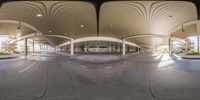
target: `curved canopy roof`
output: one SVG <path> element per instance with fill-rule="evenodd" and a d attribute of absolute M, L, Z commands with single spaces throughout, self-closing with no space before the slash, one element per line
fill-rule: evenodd
<path fill-rule="evenodd" d="M 170 36 L 172 30 L 181 25 L 188 22 L 197 20 L 197 11 L 196 7 L 193 3 L 189 2 L 179 1 L 112 1 L 102 4 L 100 9 L 99 20 L 99 30 L 100 36 L 107 36 L 114 37 L 120 39 L 134 35 L 147 34 L 155 34 L 159 35 Z M 22 28 L 21 34 L 27 34 L 34 31 L 39 31 L 46 35 L 63 35 L 77 39 L 80 38 L 92 36 L 96 36 L 97 32 L 97 16 L 95 8 L 93 4 L 87 2 L 81 1 L 14 1 L 5 3 L 1 6 L 0 13 L 0 20 L 11 20 L 20 21 L 28 24 L 36 28 L 38 30 L 25 31 L 24 32 Z M 164 40 L 156 37 L 143 37 L 139 38 L 129 39 L 130 42 L 135 42 L 141 45 L 146 45 L 150 47 L 157 44 L 161 44 Z M 56 38 L 49 38 L 50 41 L 54 42 L 58 45 L 66 41 Z"/>

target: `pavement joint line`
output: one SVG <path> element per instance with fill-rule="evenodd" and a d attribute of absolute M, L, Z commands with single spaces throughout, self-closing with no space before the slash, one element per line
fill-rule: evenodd
<path fill-rule="evenodd" d="M 111 66 L 107 66 L 109 67 L 105 67 L 109 69 L 113 67 Z"/>
<path fill-rule="evenodd" d="M 18 72 L 21 73 L 28 70 L 29 69 L 34 65 L 37 63 L 35 62 L 33 63 L 27 67 L 20 71 Z"/>
<path fill-rule="evenodd" d="M 88 68 L 88 66 L 81 65 L 80 67 L 83 68 Z"/>

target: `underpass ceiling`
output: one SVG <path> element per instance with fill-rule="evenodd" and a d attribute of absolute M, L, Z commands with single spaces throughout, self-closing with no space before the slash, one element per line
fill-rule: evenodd
<path fill-rule="evenodd" d="M 30 1 L 14 1 L 12 2 L 8 2 L 3 4 L 0 10 L 0 20 L 12 20 L 21 21 L 31 25 L 37 29 L 41 32 L 46 35 L 50 35 L 54 34 L 59 35 L 64 35 L 69 36 L 73 38 L 78 38 L 83 37 L 92 36 L 96 35 L 96 14 L 94 6 L 91 4 L 86 2 L 76 1 L 72 2 L 68 1 L 34 1 L 36 2 Z"/>
<path fill-rule="evenodd" d="M 197 20 L 197 12 L 196 8 L 194 4 L 190 2 L 176 1 L 114 1 L 103 3 L 100 10 L 99 19 L 99 32 L 101 36 L 109 36 L 121 39 L 124 37 L 130 36 L 136 34 L 156 34 L 169 36 L 171 30 L 187 22 Z M 78 1 L 14 1 L 12 2 L 8 2 L 3 4 L 0 10 L 0 20 L 15 20 L 24 22 L 31 25 L 36 28 L 44 34 L 65 35 L 74 38 L 78 38 L 92 36 L 96 36 L 97 30 L 96 10 L 94 5 L 90 3 L 86 2 Z M 163 39 L 155 39 L 151 37 L 145 38 L 132 39 L 128 41 L 139 43 L 146 45 L 152 46 L 163 42 Z M 50 41 L 56 42 L 57 45 L 64 41 L 59 41 L 59 38 L 51 38 Z M 40 17 L 36 16 L 41 13 Z"/>
<path fill-rule="evenodd" d="M 191 24 L 193 25 L 185 26 L 181 26 L 183 27 L 179 29 L 173 33 L 171 34 L 174 36 L 179 38 L 184 39 L 190 36 L 194 36 L 198 34 L 197 33 L 196 29 L 197 31 L 196 24 Z"/>
<path fill-rule="evenodd" d="M 126 37 L 133 35 L 148 34 L 155 34 L 159 35 L 170 36 L 171 31 L 175 28 L 185 23 L 192 21 L 197 20 L 197 11 L 195 6 L 193 3 L 180 1 L 111 1 L 113 2 L 108 2 L 103 4 L 101 9 L 100 16 L 100 35 L 104 36 L 106 35 L 113 36 L 117 38 Z M 144 38 L 132 39 L 129 41 L 134 41 L 137 43 L 146 45 L 153 46 L 157 44 L 161 44 L 163 41 L 163 39 L 158 39 L 154 37 L 146 37 Z"/>
<path fill-rule="evenodd" d="M 9 36 L 15 37 L 24 35 L 35 32 L 35 31 L 25 26 L 20 26 L 20 29 L 16 28 L 20 25 L 17 24 L 5 23 L 0 23 L 0 35 L 11 35 Z"/>

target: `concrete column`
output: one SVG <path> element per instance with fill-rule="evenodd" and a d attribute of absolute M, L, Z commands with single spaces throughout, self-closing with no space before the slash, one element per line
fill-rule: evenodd
<path fill-rule="evenodd" d="M 118 49 L 118 51 L 121 52 L 121 46 L 119 44 Z"/>
<path fill-rule="evenodd" d="M 109 41 L 108 45 L 108 49 L 109 53 L 111 53 L 112 47 L 111 48 L 111 43 Z"/>
<path fill-rule="evenodd" d="M 74 55 L 74 41 L 75 40 L 71 39 L 71 43 L 70 54 L 73 55 Z"/>
<path fill-rule="evenodd" d="M 200 51 L 199 48 L 199 44 L 200 40 L 199 37 L 199 33 L 197 36 L 197 52 L 199 52 Z"/>
<path fill-rule="evenodd" d="M 74 51 L 78 52 L 78 47 L 76 42 L 75 46 L 76 44 L 76 50 Z"/>
<path fill-rule="evenodd" d="M 87 42 L 86 42 L 84 47 L 85 49 L 84 48 L 85 52 L 87 52 L 87 48 L 88 48 Z"/>
<path fill-rule="evenodd" d="M 125 55 L 126 51 L 125 39 L 123 39 L 122 42 L 122 55 Z"/>
<path fill-rule="evenodd" d="M 35 39 L 33 37 L 32 49 L 33 47 L 33 54 L 35 51 Z"/>
<path fill-rule="evenodd" d="M 188 41 L 186 39 L 185 44 L 185 52 L 188 53 Z"/>
<path fill-rule="evenodd" d="M 141 48 L 137 47 L 137 52 L 140 53 L 140 49 Z"/>
<path fill-rule="evenodd" d="M 127 49 L 128 54 L 130 51 L 130 46 L 128 44 Z"/>
<path fill-rule="evenodd" d="M 172 42 L 171 38 L 169 38 L 168 45 L 169 51 L 169 55 L 172 55 Z"/>
<path fill-rule="evenodd" d="M 40 50 L 41 52 L 42 46 L 41 48 L 41 43 L 39 44 Z"/>
<path fill-rule="evenodd" d="M 55 48 L 55 52 L 57 52 L 57 45 Z"/>
<path fill-rule="evenodd" d="M 200 50 L 199 51 L 199 46 L 200 38 L 199 40 L 200 30 L 200 25 L 199 21 L 196 25 L 197 33 L 197 52 L 199 52 Z"/>
<path fill-rule="evenodd" d="M 158 50 L 157 51 L 158 47 L 156 44 L 156 54 Z"/>
<path fill-rule="evenodd" d="M 27 39 L 26 37 L 24 41 L 25 43 L 24 48 L 25 50 L 24 51 L 26 56 L 28 54 L 28 50 L 27 43 Z"/>

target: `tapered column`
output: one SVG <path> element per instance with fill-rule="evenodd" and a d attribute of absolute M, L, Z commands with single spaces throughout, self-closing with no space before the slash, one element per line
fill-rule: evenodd
<path fill-rule="evenodd" d="M 71 46 L 70 51 L 71 55 L 74 55 L 74 41 L 75 40 L 71 39 Z"/>
<path fill-rule="evenodd" d="M 25 38 L 24 43 L 25 41 L 24 45 L 25 43 L 24 48 L 25 55 L 29 54 L 28 53 L 27 40 L 27 38 Z"/>
<path fill-rule="evenodd" d="M 122 42 L 122 55 L 125 55 L 126 51 L 125 39 L 123 39 Z"/>

